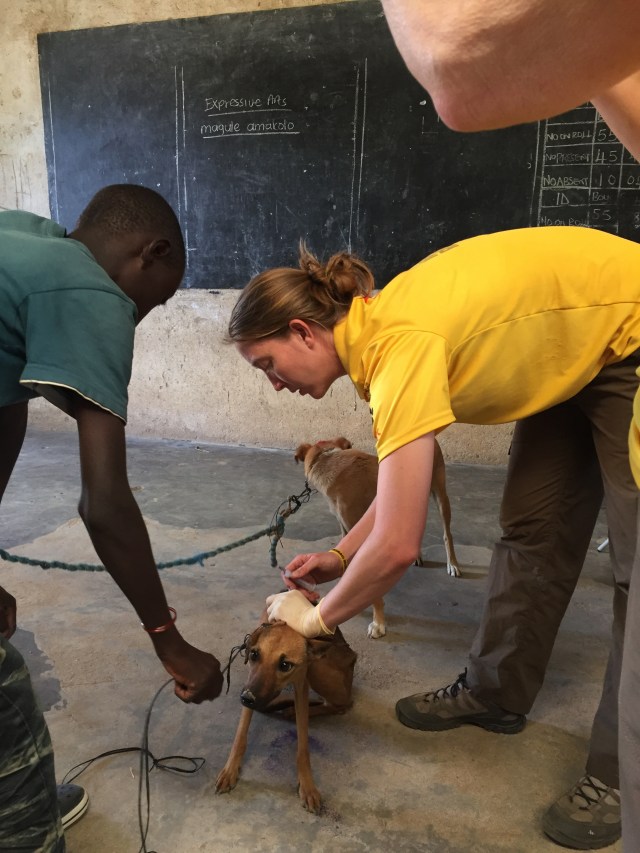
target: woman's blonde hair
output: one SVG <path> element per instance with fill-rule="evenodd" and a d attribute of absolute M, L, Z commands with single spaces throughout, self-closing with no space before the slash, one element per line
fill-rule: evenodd
<path fill-rule="evenodd" d="M 233 309 L 227 330 L 226 341 L 232 343 L 257 340 L 287 333 L 290 320 L 297 319 L 316 323 L 330 330 L 348 311 L 355 296 L 368 296 L 374 290 L 374 277 L 368 265 L 350 253 L 342 252 L 333 255 L 324 265 L 313 255 L 302 240 L 299 247 L 299 268 L 273 268 L 257 275 L 244 288 Z"/>

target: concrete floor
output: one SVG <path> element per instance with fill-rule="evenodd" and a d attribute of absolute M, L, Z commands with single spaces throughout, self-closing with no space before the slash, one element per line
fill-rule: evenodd
<path fill-rule="evenodd" d="M 469 727 L 442 733 L 418 733 L 398 724 L 393 707 L 399 696 L 446 685 L 463 669 L 479 616 L 504 473 L 501 467 L 448 465 L 454 536 L 464 578 L 446 576 L 437 513 L 430 515 L 424 542 L 429 566 L 412 568 L 387 598 L 388 635 L 376 641 L 366 639 L 367 614 L 359 615 L 342 628 L 357 654 L 353 709 L 344 716 L 311 720 L 312 769 L 325 803 L 320 817 L 306 813 L 298 803 L 295 782 L 295 727 L 290 723 L 255 714 L 242 776 L 232 794 L 215 796 L 215 780 L 231 745 L 240 710 L 238 696 L 246 673 L 239 659 L 231 666 L 231 691 L 211 704 L 185 706 L 164 690 L 151 715 L 150 746 L 155 755 L 204 756 L 207 762 L 198 774 L 184 777 L 154 770 L 151 775 L 151 812 L 147 848 L 162 853 L 217 853 L 221 851 L 345 851 L 420 851 L 442 853 L 547 853 L 560 849 L 542 835 L 539 822 L 546 807 L 582 774 L 592 716 L 598 699 L 607 651 L 611 597 L 608 557 L 595 549 L 607 530 L 600 519 L 583 575 L 560 632 L 545 682 L 523 734 L 508 737 Z M 0 582 L 18 598 L 19 629 L 14 640 L 27 659 L 51 729 L 59 779 L 73 765 L 109 749 L 140 745 L 148 704 L 166 677 L 130 608 L 107 574 L 45 570 L 2 562 Z M 147 522 L 158 562 L 220 547 L 267 526 L 281 501 L 304 488 L 304 477 L 292 454 L 173 441 L 129 440 L 129 474 Z M 98 562 L 75 510 L 79 489 L 75 434 L 30 432 L 2 506 L 2 545 L 16 553 L 47 559 Z M 282 586 L 270 564 L 267 537 L 196 566 L 168 569 L 162 573 L 169 601 L 178 611 L 179 625 L 186 638 L 226 662 L 231 648 L 256 626 L 265 597 Z M 137 812 L 138 756 L 124 755 L 97 761 L 79 780 L 91 794 L 90 810 L 67 834 L 69 853 L 135 853 L 140 847 Z M 318 495 L 287 521 L 281 563 L 302 551 L 326 549 L 337 542 L 337 524 Z"/>

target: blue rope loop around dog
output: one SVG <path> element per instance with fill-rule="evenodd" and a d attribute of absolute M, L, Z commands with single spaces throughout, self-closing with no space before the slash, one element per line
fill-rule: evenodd
<path fill-rule="evenodd" d="M 158 570 L 180 566 L 197 564 L 203 566 L 205 560 L 222 553 L 235 549 L 267 535 L 271 537 L 270 553 L 272 566 L 277 566 L 277 561 L 275 555 L 277 545 L 284 533 L 284 519 L 296 512 L 303 504 L 308 502 L 314 491 L 305 482 L 305 488 L 300 495 L 291 496 L 280 504 L 274 515 L 270 526 L 251 534 L 236 541 L 209 551 L 202 552 L 192 556 L 159 563 L 157 565 Z M 72 563 L 55 560 L 51 561 L 26 557 L 12 554 L 4 549 L 0 548 L 0 559 L 10 562 L 48 569 L 56 568 L 68 571 L 79 571 L 94 572 L 107 571 L 102 564 Z"/>

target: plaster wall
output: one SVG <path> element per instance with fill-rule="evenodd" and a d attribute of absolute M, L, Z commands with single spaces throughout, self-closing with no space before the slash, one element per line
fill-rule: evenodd
<path fill-rule="evenodd" d="M 373 449 L 368 408 L 358 399 L 348 379 L 339 380 L 322 401 L 293 398 L 287 392 L 277 395 L 263 377 L 249 367 L 221 340 L 237 292 L 180 291 L 166 306 L 153 312 L 138 329 L 133 379 L 130 388 L 129 434 L 277 448 L 294 448 L 299 442 L 342 434 L 364 449 Z M 25 209 L 49 217 L 48 196 L 36 37 L 38 32 L 53 31 L 305 5 L 321 5 L 325 0 L 304 3 L 294 0 L 138 0 L 136 4 L 121 0 L 0 0 L 0 16 L 3 48 L 0 58 L 0 207 Z M 448 460 L 487 463 L 504 463 L 512 426 L 480 427 L 453 425 L 442 434 L 441 442 Z M 72 429 L 71 420 L 40 400 L 31 405 L 31 423 L 41 428 Z"/>

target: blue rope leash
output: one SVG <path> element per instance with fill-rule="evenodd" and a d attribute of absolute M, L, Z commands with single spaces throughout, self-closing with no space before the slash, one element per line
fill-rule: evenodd
<path fill-rule="evenodd" d="M 270 526 L 229 544 L 221 546 L 215 549 L 199 553 L 192 556 L 159 563 L 157 565 L 158 570 L 184 565 L 191 565 L 198 564 L 203 567 L 205 560 L 249 543 L 267 535 L 271 536 L 270 554 L 272 567 L 277 566 L 277 560 L 275 554 L 277 546 L 284 533 L 284 519 L 298 510 L 302 504 L 308 502 L 314 491 L 305 482 L 305 488 L 301 494 L 296 496 L 290 496 L 287 500 L 282 502 L 275 512 Z M 102 564 L 70 563 L 55 560 L 50 561 L 19 556 L 0 548 L 0 558 L 6 561 L 25 565 L 36 566 L 46 569 L 58 568 L 68 571 L 81 571 L 94 572 L 107 571 Z M 286 503 L 287 508 L 283 509 Z"/>
<path fill-rule="evenodd" d="M 290 496 L 287 500 L 282 502 L 276 510 L 272 519 L 271 529 L 273 532 L 271 536 L 270 551 L 270 557 L 271 567 L 277 567 L 278 563 L 276 555 L 277 546 L 280 541 L 284 531 L 284 518 L 298 511 L 301 505 L 308 502 L 313 494 L 318 490 L 310 488 L 309 484 L 305 480 L 305 489 L 298 496 Z M 284 510 L 285 503 L 287 506 Z"/>

